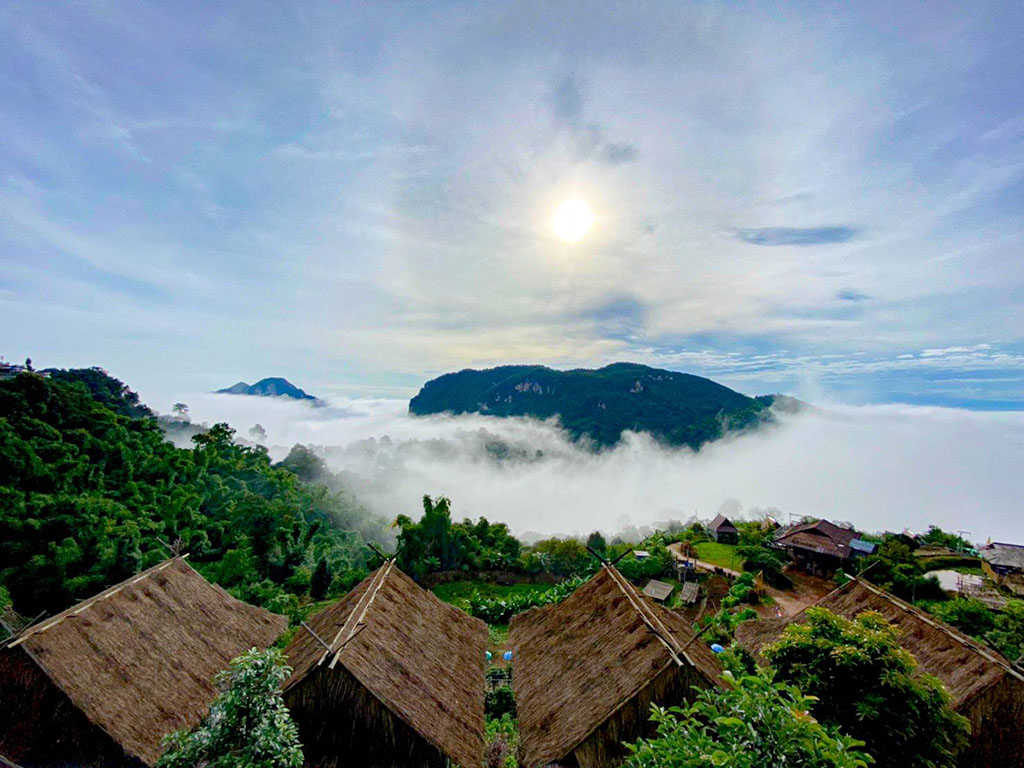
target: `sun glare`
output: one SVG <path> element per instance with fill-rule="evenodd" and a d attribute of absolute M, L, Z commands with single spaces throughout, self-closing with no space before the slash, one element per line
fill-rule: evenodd
<path fill-rule="evenodd" d="M 581 240 L 589 232 L 595 221 L 595 216 L 589 205 L 583 199 L 573 198 L 564 201 L 556 208 L 553 219 L 553 227 L 557 235 L 566 241 L 575 242 Z"/>

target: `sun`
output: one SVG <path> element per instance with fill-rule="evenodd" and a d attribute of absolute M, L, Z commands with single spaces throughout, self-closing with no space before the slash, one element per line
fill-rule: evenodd
<path fill-rule="evenodd" d="M 559 204 L 554 213 L 552 224 L 555 232 L 560 238 L 570 242 L 577 242 L 587 235 L 595 221 L 596 217 L 589 205 L 583 199 L 573 198 L 566 200 Z"/>

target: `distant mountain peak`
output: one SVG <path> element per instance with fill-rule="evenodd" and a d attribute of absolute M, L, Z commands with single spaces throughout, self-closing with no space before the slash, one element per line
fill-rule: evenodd
<path fill-rule="evenodd" d="M 260 380 L 251 385 L 241 381 L 227 388 L 216 390 L 217 394 L 245 395 L 271 397 L 287 397 L 292 399 L 317 401 L 316 397 L 312 396 L 282 377 L 269 377 Z"/>
<path fill-rule="evenodd" d="M 574 439 L 587 438 L 600 448 L 616 444 L 625 430 L 644 432 L 669 445 L 686 445 L 696 448 L 727 433 L 744 430 L 772 420 L 773 396 L 751 398 L 705 378 L 679 372 L 657 369 L 637 363 L 617 362 L 600 369 L 555 370 L 539 365 L 515 365 L 483 370 L 467 369 L 429 380 L 409 403 L 411 415 L 477 413 L 490 416 L 529 416 L 541 419 L 556 417 Z"/>

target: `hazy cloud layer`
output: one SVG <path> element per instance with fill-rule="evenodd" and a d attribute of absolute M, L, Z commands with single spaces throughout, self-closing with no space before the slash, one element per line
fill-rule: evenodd
<path fill-rule="evenodd" d="M 596 455 L 577 449 L 554 425 L 531 420 L 476 417 L 409 418 L 404 400 L 344 400 L 323 409 L 267 398 L 197 395 L 189 400 L 195 420 L 232 422 L 242 436 L 257 422 L 266 428 L 273 455 L 280 459 L 295 442 L 320 446 L 334 469 L 346 471 L 361 496 L 384 515 L 417 514 L 423 493 L 449 495 L 457 516 L 481 516 L 509 522 L 518 532 L 569 533 L 647 524 L 668 518 L 710 517 L 730 498 L 744 507 L 777 507 L 785 515 L 818 515 L 852 522 L 868 530 L 939 525 L 950 530 L 968 530 L 972 539 L 1024 540 L 1024 474 L 1024 413 L 978 413 L 954 409 L 884 406 L 858 407 L 837 406 L 784 418 L 778 427 L 711 444 L 699 453 L 660 447 L 643 435 L 632 435 L 615 449 Z"/>

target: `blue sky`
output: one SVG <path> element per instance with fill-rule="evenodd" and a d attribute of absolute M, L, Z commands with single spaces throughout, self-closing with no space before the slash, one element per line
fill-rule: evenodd
<path fill-rule="evenodd" d="M 284 375 L 315 394 L 410 394 L 427 378 L 450 369 L 516 361 L 578 367 L 633 360 L 709 376 L 749 393 L 784 391 L 812 400 L 935 404 L 987 409 L 1024 408 L 1024 11 L 1020 3 L 371 3 L 41 3 L 13 1 L 0 8 L 0 354 L 48 365 L 103 365 L 155 402 L 268 375 Z M 549 223 L 556 205 L 570 196 L 587 199 L 598 219 L 588 238 L 570 245 L 556 238 Z"/>

